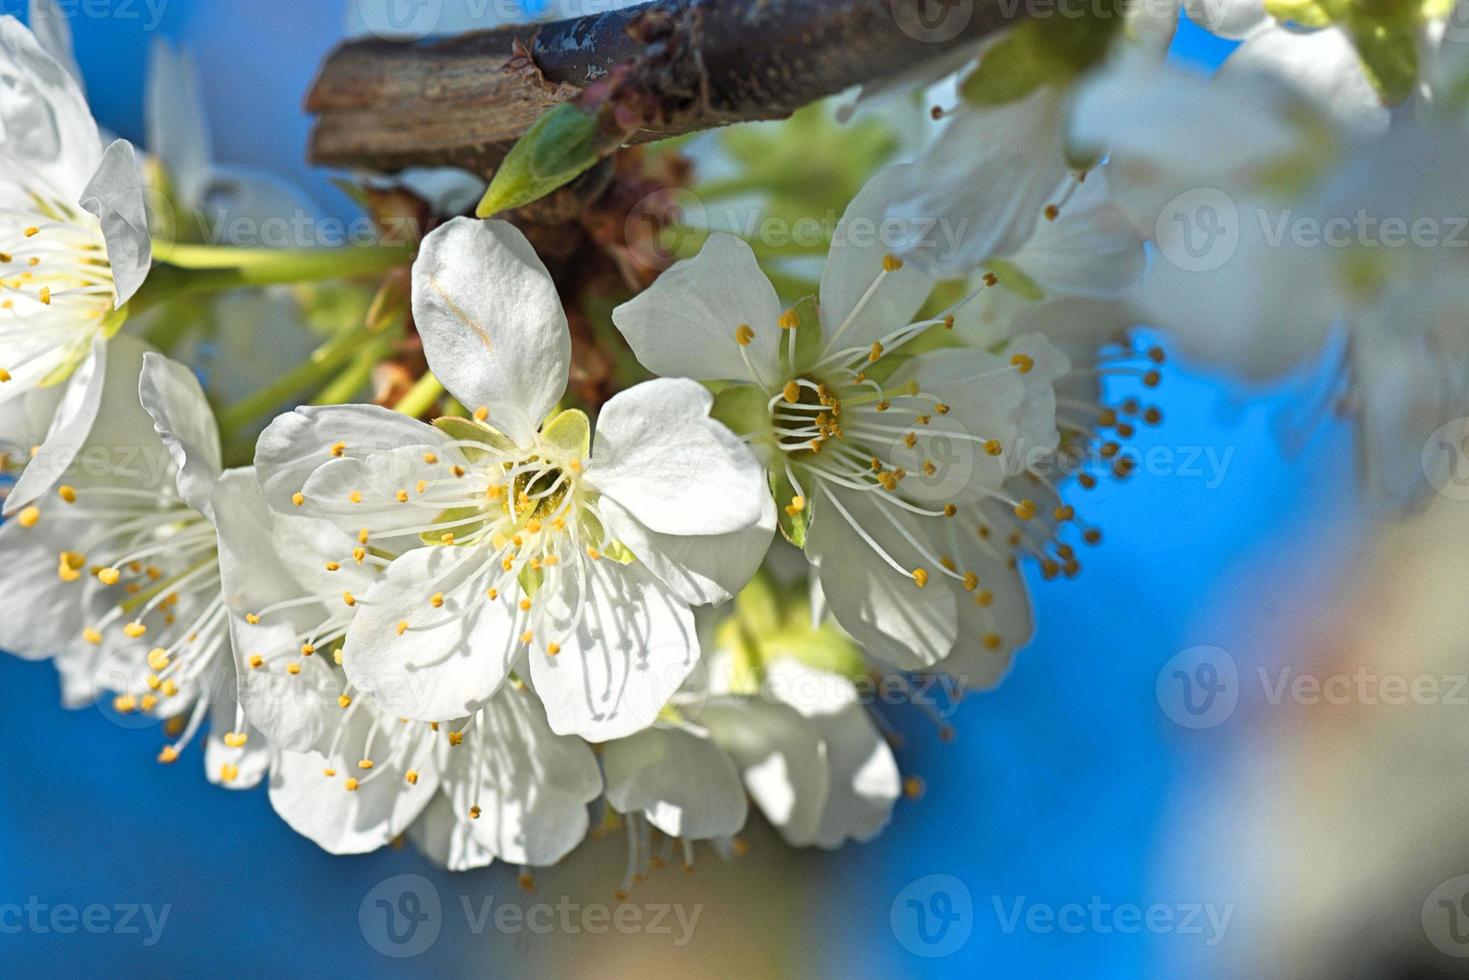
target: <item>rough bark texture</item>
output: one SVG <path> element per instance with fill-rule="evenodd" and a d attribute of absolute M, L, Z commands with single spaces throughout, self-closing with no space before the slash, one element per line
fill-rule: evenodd
<path fill-rule="evenodd" d="M 329 56 L 307 100 L 307 109 L 318 117 L 310 148 L 313 163 L 394 171 L 412 166 L 454 166 L 489 174 L 515 140 L 549 107 L 575 98 L 594 106 L 612 101 L 631 122 L 632 141 L 643 141 L 745 120 L 781 118 L 805 104 L 855 85 L 891 78 L 932 61 L 955 58 L 1006 23 L 1000 0 L 658 0 L 652 3 L 533 28 L 517 27 L 473 33 L 429 44 L 378 40 L 349 41 Z"/>

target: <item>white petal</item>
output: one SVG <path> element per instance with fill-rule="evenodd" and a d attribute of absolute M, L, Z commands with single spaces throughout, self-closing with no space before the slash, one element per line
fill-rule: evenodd
<path fill-rule="evenodd" d="M 713 233 L 696 257 L 678 262 L 663 273 L 651 287 L 613 311 L 612 318 L 642 365 L 659 376 L 692 378 L 696 380 L 748 380 L 762 385 L 779 383 L 778 352 L 783 333 L 776 324 L 782 311 L 776 291 L 761 269 L 749 245 L 731 234 Z M 746 367 L 736 335 L 741 326 L 749 326 L 754 335 L 744 350 L 755 370 Z"/>
<path fill-rule="evenodd" d="M 900 240 L 886 223 L 887 213 L 919 178 L 918 169 L 911 164 L 886 168 L 871 178 L 851 201 L 834 234 L 820 284 L 820 311 L 823 335 L 828 342 L 840 331 L 839 346 L 865 347 L 910 323 L 935 285 L 917 266 L 907 266 L 883 276 L 881 285 L 872 288 L 884 269 L 884 260 L 908 242 L 909 235 Z M 921 237 L 927 229 L 904 229 Z"/>
<path fill-rule="evenodd" d="M 459 816 L 449 798 L 441 794 L 435 794 L 429 805 L 408 830 L 409 838 L 424 856 L 436 864 L 450 871 L 464 871 L 485 867 L 493 863 L 494 855 L 475 839 L 470 821 Z"/>
<path fill-rule="evenodd" d="M 209 730 L 207 734 L 204 761 L 206 776 L 211 783 L 232 790 L 249 790 L 260 784 L 269 769 L 271 752 L 265 738 L 247 724 L 240 733 L 247 736 L 245 744 L 237 746 L 227 745 L 224 740 L 226 735 L 234 732 L 238 707 L 234 664 L 226 658 L 216 658 L 209 671 L 215 676 L 210 684 Z M 233 767 L 232 778 L 225 780 L 226 765 Z"/>
<path fill-rule="evenodd" d="M 268 503 L 274 508 L 289 513 L 295 508 L 291 498 L 303 488 L 313 472 L 334 458 L 332 446 L 342 442 L 342 458 L 361 460 L 402 447 L 419 447 L 436 450 L 446 439 L 437 429 L 386 408 L 367 405 L 322 406 L 304 406 L 276 418 L 261 435 L 256 445 L 255 464 Z"/>
<path fill-rule="evenodd" d="M 1342 30 L 1332 27 L 1307 33 L 1275 26 L 1253 33 L 1219 68 L 1219 79 L 1226 82 L 1236 75 L 1267 74 L 1288 84 L 1296 91 L 1320 107 L 1341 125 L 1362 137 L 1375 137 L 1387 131 L 1391 121 L 1391 112 L 1366 75 L 1355 46 Z"/>
<path fill-rule="evenodd" d="M 744 826 L 748 809 L 740 775 L 731 759 L 711 740 L 691 729 L 651 728 L 603 746 L 603 759 L 607 782 L 607 800 L 622 813 L 642 812 L 653 826 L 672 837 L 700 840 L 733 836 Z"/>
<path fill-rule="evenodd" d="M 551 728 L 559 734 L 577 734 L 595 743 L 621 737 L 650 726 L 698 662 L 699 648 L 693 617 L 686 603 L 637 564 L 626 567 L 606 558 L 582 563 L 587 582 L 582 600 L 585 607 L 575 632 L 563 633 L 548 623 L 555 635 L 543 639 L 560 643 L 560 652 L 553 657 L 539 648 L 529 653 L 534 687 L 544 703 Z M 567 588 L 566 607 L 575 606 L 575 586 Z"/>
<path fill-rule="evenodd" d="M 1009 104 L 983 108 L 965 106 L 919 161 L 906 195 L 890 206 L 886 216 L 927 234 L 907 237 L 895 251 L 937 279 L 964 276 L 990 258 L 1013 254 L 1035 231 L 1035 222 L 1067 173 L 1063 143 L 1064 123 L 1059 86 L 1043 86 L 1034 94 Z"/>
<path fill-rule="evenodd" d="M 709 700 L 699 712 L 697 720 L 740 769 L 746 789 L 769 821 L 792 846 L 807 846 L 813 842 L 828 800 L 831 776 L 827 763 L 825 745 L 816 726 L 789 706 L 757 698 L 725 697 Z"/>
<path fill-rule="evenodd" d="M 1120 296 L 1135 286 L 1145 268 L 1146 258 L 1143 239 L 1110 195 L 1108 171 L 1104 166 L 1089 175 L 1053 222 L 1042 216 L 1031 239 L 1012 258 L 1013 263 L 1048 294 L 1094 297 Z"/>
<path fill-rule="evenodd" d="M 48 433 L 6 501 L 7 516 L 36 500 L 63 479 L 76 486 L 124 485 L 137 489 L 157 489 L 173 495 L 169 454 L 158 440 L 151 417 L 141 407 L 137 383 L 147 345 L 129 335 L 119 335 L 104 344 L 97 340 L 92 357 L 69 379 Z"/>
<path fill-rule="evenodd" d="M 498 690 L 520 650 L 513 617 L 505 601 L 487 599 L 487 577 L 476 567 L 481 563 L 473 548 L 430 546 L 407 552 L 392 562 L 367 594 L 346 635 L 342 661 L 349 679 L 361 692 L 374 698 L 382 711 L 420 721 L 442 721 L 466 716 L 482 705 Z M 431 596 L 442 593 L 442 606 L 431 605 Z"/>
<path fill-rule="evenodd" d="M 943 575 L 942 570 L 904 538 L 894 526 L 894 520 L 921 542 L 922 530 L 908 513 L 872 502 L 870 493 L 838 491 L 836 498 L 824 484 L 815 503 L 816 510 L 807 538 L 806 554 L 817 562 L 823 591 L 834 618 L 872 655 L 907 670 L 933 664 L 949 652 L 957 632 L 956 603 L 950 590 L 933 586 L 920 588 L 913 577 L 895 569 L 865 542 L 837 509 L 841 507 L 896 561 L 909 572 L 923 567 L 932 579 Z"/>
<path fill-rule="evenodd" d="M 742 530 L 759 522 L 769 498 L 764 469 L 745 444 L 722 424 L 707 417 L 714 398 L 700 384 L 684 379 L 659 379 L 637 385 L 616 395 L 602 407 L 597 421 L 592 464 L 587 471 L 587 483 L 617 502 L 648 528 L 669 535 L 717 535 Z"/>
<path fill-rule="evenodd" d="M 1008 670 L 1016 649 L 1030 641 L 1034 627 L 1030 601 L 1022 576 L 1007 561 L 981 547 L 971 525 L 948 522 L 935 540 L 939 547 L 958 557 L 963 570 L 976 574 L 978 585 L 974 592 L 961 591 L 957 585 L 948 586 L 957 594 L 959 631 L 953 651 L 937 667 L 961 683 L 964 689 L 986 690 L 996 686 Z M 991 635 L 1000 637 L 998 648 L 992 648 Z"/>
<path fill-rule="evenodd" d="M 133 146 L 125 140 L 117 140 L 106 149 L 96 171 L 79 197 L 80 206 L 99 219 L 114 283 L 117 307 L 121 308 L 137 291 L 146 279 L 152 264 L 151 234 L 147 206 L 147 194 Z"/>
<path fill-rule="evenodd" d="M 13 519 L 0 525 L 0 594 L 6 595 L 6 613 L 0 617 L 0 649 L 27 659 L 43 659 L 57 655 L 81 642 L 83 583 L 61 581 L 58 574 L 61 551 L 71 549 L 90 532 L 86 523 L 66 518 L 57 507 L 44 514 L 36 526 L 26 529 Z"/>
<path fill-rule="evenodd" d="M 71 74 L 81 92 L 85 93 L 85 84 L 74 54 L 72 34 L 68 17 L 61 11 L 55 0 L 30 0 L 29 25 L 42 49 Z"/>
<path fill-rule="evenodd" d="M 154 420 L 155 429 L 169 451 L 178 470 L 177 479 L 180 496 L 193 509 L 212 519 L 211 494 L 223 468 L 222 450 L 215 418 L 196 376 L 185 366 L 154 352 L 144 354 L 139 390 L 142 405 Z"/>
<path fill-rule="evenodd" d="M 546 721 L 544 710 L 530 691 L 506 687 L 486 705 L 459 747 L 440 747 L 439 756 L 444 761 L 443 789 L 453 804 L 453 812 L 469 823 L 472 838 L 489 853 L 509 863 L 536 866 L 554 865 L 584 839 L 589 823 L 587 805 L 602 793 L 602 773 L 589 746 L 579 738 L 553 734 Z M 480 816 L 471 820 L 467 814 L 477 805 Z"/>
<path fill-rule="evenodd" d="M 198 79 L 197 65 L 187 53 L 176 50 L 167 39 L 156 38 L 151 48 L 146 80 L 145 120 L 148 150 L 161 161 L 181 200 L 187 207 L 197 207 L 203 203 L 204 191 L 210 179 L 211 153 L 208 125 Z"/>
<path fill-rule="evenodd" d="M 847 840 L 866 841 L 876 836 L 888 822 L 894 804 L 901 792 L 900 772 L 886 740 L 875 727 L 850 680 L 812 669 L 792 660 L 781 660 L 770 666 L 766 682 L 770 695 L 790 705 L 815 724 L 827 748 L 827 759 L 832 779 L 828 799 L 814 842 L 824 848 L 836 848 Z"/>
<path fill-rule="evenodd" d="M 79 194 L 95 170 L 102 156 L 101 139 L 85 98 L 73 75 L 43 50 L 36 37 L 12 16 L 0 17 L 0 77 L 7 77 L 7 95 L 0 103 L 0 160 L 12 161 L 34 171 L 47 185 L 46 189 L 69 203 Z"/>
<path fill-rule="evenodd" d="M 521 444 L 526 444 L 564 392 L 570 363 L 570 333 L 555 286 L 530 244 L 518 230 L 504 222 L 457 218 L 433 231 L 424 241 L 413 269 L 413 313 L 431 368 L 455 397 L 471 408 L 488 407 L 491 423 Z"/>
<path fill-rule="evenodd" d="M 307 594 L 298 581 L 299 572 L 286 564 L 288 554 L 305 564 L 308 555 L 290 550 L 303 536 L 290 534 L 284 526 L 311 522 L 275 513 L 267 507 L 252 470 L 230 470 L 218 480 L 213 498 L 214 520 L 219 532 L 219 556 L 222 597 L 229 612 L 234 659 L 239 675 L 239 698 L 247 720 L 278 748 L 301 752 L 322 746 L 341 716 L 337 700 L 345 685 L 341 674 L 328 665 L 326 656 L 299 658 L 300 674 L 291 675 L 278 668 L 251 668 L 249 658 L 256 653 L 296 648 L 299 635 L 322 624 L 331 613 L 321 605 L 295 607 L 270 616 L 267 621 L 251 624 L 245 615 L 280 602 L 302 598 Z M 324 573 L 320 562 L 313 563 L 319 574 L 354 575 L 350 564 L 337 573 Z M 349 538 L 338 555 L 351 547 Z"/>
<path fill-rule="evenodd" d="M 756 573 L 770 546 L 776 526 L 776 513 L 773 499 L 766 493 L 765 511 L 758 522 L 744 529 L 720 535 L 673 535 L 654 532 L 641 523 L 611 498 L 604 498 L 598 505 L 609 531 L 679 597 L 692 606 L 722 603 L 732 598 Z"/>
<path fill-rule="evenodd" d="M 433 743 L 426 726 L 414 731 L 386 717 L 382 722 L 393 737 L 411 740 L 395 765 L 388 760 L 396 754 L 378 733 L 373 770 L 359 769 L 375 719 L 366 709 L 355 712 L 347 721 L 336 754 L 277 752 L 272 762 L 268 795 L 274 808 L 289 826 L 333 854 L 366 853 L 387 844 L 409 827 L 436 794 L 437 778 L 432 762 Z M 420 774 L 416 785 L 408 785 L 405 777 L 410 768 Z M 359 779 L 359 788 L 351 792 L 344 787 L 348 777 Z M 336 772 L 332 778 L 323 774 L 328 768 Z"/>

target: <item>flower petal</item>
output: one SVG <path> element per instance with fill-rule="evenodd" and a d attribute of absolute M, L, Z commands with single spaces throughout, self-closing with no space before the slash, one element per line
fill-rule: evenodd
<path fill-rule="evenodd" d="M 196 208 L 204 203 L 204 192 L 209 182 L 212 151 L 207 119 L 199 85 L 197 66 L 192 58 L 163 38 L 154 38 L 146 71 L 145 114 L 148 150 L 161 161 L 179 198 L 187 207 Z"/>
<path fill-rule="evenodd" d="M 494 425 L 521 444 L 526 444 L 564 392 L 570 363 L 570 331 L 553 282 L 531 245 L 517 229 L 505 222 L 456 218 L 432 232 L 424 241 L 413 269 L 413 314 L 431 368 L 455 397 L 471 408 L 487 407 Z"/>
<path fill-rule="evenodd" d="M 758 522 L 744 529 L 718 535 L 681 535 L 663 534 L 650 530 L 610 497 L 602 498 L 599 510 L 613 536 L 624 545 L 656 576 L 678 596 L 692 606 L 722 603 L 732 598 L 756 573 L 770 546 L 776 526 L 775 501 L 766 493 L 765 512 Z"/>
<path fill-rule="evenodd" d="M 277 752 L 273 756 L 268 794 L 273 807 L 288 825 L 332 854 L 366 853 L 385 845 L 407 830 L 436 794 L 437 777 L 433 762 L 433 742 L 426 727 L 413 731 L 388 719 L 382 719 L 394 738 L 409 739 L 403 751 L 380 752 L 371 771 L 359 768 L 375 729 L 374 716 L 364 708 L 345 719 L 336 754 L 329 755 L 319 752 Z M 405 777 L 409 769 L 420 773 L 417 784 L 408 784 Z M 345 780 L 357 779 L 357 789 L 347 790 Z M 379 731 L 376 744 L 383 748 L 383 737 Z"/>
<path fill-rule="evenodd" d="M 826 746 L 831 782 L 827 803 L 813 841 L 822 848 L 836 848 L 849 839 L 861 842 L 874 838 L 889 821 L 893 805 L 902 791 L 900 773 L 886 740 L 874 725 L 851 682 L 842 677 L 816 670 L 789 659 L 771 664 L 765 681 L 769 695 L 792 706 L 815 725 Z"/>
<path fill-rule="evenodd" d="M 685 377 L 703 381 L 746 380 L 762 385 L 778 383 L 778 351 L 783 335 L 777 324 L 782 311 L 776 291 L 761 269 L 749 245 L 731 234 L 713 233 L 695 258 L 680 261 L 661 274 L 651 287 L 613 311 L 613 321 L 645 368 L 662 377 Z M 736 335 L 742 325 L 751 328 L 749 344 L 743 349 L 755 371 L 746 366 Z"/>
<path fill-rule="evenodd" d="M 583 840 L 589 825 L 587 805 L 602 793 L 602 774 L 591 748 L 581 739 L 552 733 L 543 708 L 530 691 L 506 686 L 480 711 L 465 739 L 479 744 L 440 748 L 440 758 L 445 760 L 442 784 L 456 814 L 469 822 L 472 839 L 489 854 L 516 865 L 546 866 L 557 863 Z M 469 820 L 470 807 L 477 807 L 479 815 Z"/>
<path fill-rule="evenodd" d="M 745 825 L 748 809 L 743 786 L 736 766 L 716 743 L 692 726 L 681 728 L 651 728 L 604 745 L 602 757 L 606 775 L 608 802 L 622 813 L 642 812 L 653 826 L 670 836 L 698 840 L 733 836 Z"/>
<path fill-rule="evenodd" d="M 79 198 L 80 207 L 99 218 L 113 280 L 117 307 L 121 308 L 137 291 L 146 279 L 152 265 L 152 250 L 147 203 L 147 193 L 133 146 L 125 140 L 116 140 L 106 149 L 98 166 Z"/>
<path fill-rule="evenodd" d="M 349 680 L 388 714 L 432 723 L 466 716 L 485 703 L 499 689 L 519 651 L 513 617 L 504 600 L 488 600 L 486 581 L 473 548 L 430 546 L 409 551 L 392 562 L 368 592 L 347 633 L 342 659 Z M 440 597 L 437 607 L 430 599 Z"/>
<path fill-rule="evenodd" d="M 139 391 L 142 405 L 154 421 L 155 429 L 169 451 L 178 470 L 177 480 L 180 496 L 189 506 L 212 520 L 213 514 L 211 499 L 214 487 L 223 469 L 222 449 L 215 418 L 196 376 L 188 368 L 151 350 L 144 355 Z"/>
<path fill-rule="evenodd" d="M 465 871 L 488 866 L 494 862 L 494 855 L 475 838 L 471 824 L 456 813 L 454 806 L 444 794 L 438 793 L 408 830 L 409 838 L 423 855 L 436 864 L 450 871 Z"/>
<path fill-rule="evenodd" d="M 585 583 L 579 599 L 585 606 L 573 631 L 569 622 L 558 629 L 554 622 L 546 625 L 559 637 L 560 651 L 555 657 L 538 648 L 529 654 L 534 687 L 545 705 L 550 726 L 557 734 L 576 734 L 595 742 L 623 737 L 651 725 L 697 664 L 699 646 L 692 614 L 685 602 L 636 563 L 627 567 L 605 558 L 581 562 Z M 575 587 L 566 589 L 565 608 L 574 609 L 578 600 Z"/>
<path fill-rule="evenodd" d="M 781 836 L 793 846 L 808 846 L 813 842 L 828 801 L 831 777 L 826 758 L 826 747 L 815 725 L 790 706 L 758 698 L 728 696 L 709 700 L 698 713 L 698 723 L 708 729 L 713 739 L 740 769 L 746 790 Z"/>
<path fill-rule="evenodd" d="M 677 535 L 719 535 L 746 529 L 758 523 L 765 512 L 769 498 L 763 468 L 745 444 L 722 424 L 707 417 L 714 399 L 700 384 L 684 379 L 658 379 L 626 389 L 609 400 L 599 413 L 588 483 L 618 503 L 652 531 Z"/>
<path fill-rule="evenodd" d="M 956 603 L 950 589 L 918 586 L 914 578 L 893 568 L 854 530 L 842 510 L 908 572 L 922 568 L 933 578 L 943 572 L 907 540 L 899 527 L 916 540 L 923 540 L 922 528 L 906 512 L 871 501 L 871 493 L 834 491 L 821 484 L 806 544 L 807 555 L 817 563 L 823 592 L 832 615 L 871 654 L 906 670 L 932 665 L 948 653 L 957 634 Z"/>
<path fill-rule="evenodd" d="M 47 185 L 46 189 L 71 204 L 96 169 L 102 155 L 101 139 L 85 97 L 72 74 L 43 49 L 37 38 L 12 16 L 0 17 L 0 76 L 8 79 L 6 98 L 0 104 L 0 160 L 12 161 L 34 171 Z"/>
<path fill-rule="evenodd" d="M 68 17 L 62 12 L 55 0 L 30 0 L 30 27 L 42 49 L 59 64 L 66 69 L 76 82 L 79 91 L 85 94 L 84 80 L 75 59 L 72 34 Z"/>
<path fill-rule="evenodd" d="M 1220 67 L 1218 76 L 1222 84 L 1237 75 L 1266 74 L 1282 81 L 1318 106 L 1344 127 L 1360 137 L 1375 137 L 1387 132 L 1393 115 L 1368 78 L 1355 46 L 1342 29 L 1331 27 L 1307 33 L 1274 25 L 1253 33 Z"/>
<path fill-rule="evenodd" d="M 824 339 L 830 344 L 839 331 L 841 345 L 865 347 L 910 323 L 935 285 L 932 279 L 913 264 L 884 274 L 884 263 L 914 236 L 922 237 L 928 228 L 908 228 L 896 236 L 885 216 L 918 177 L 914 165 L 900 165 L 886 168 L 870 179 L 849 205 L 835 231 L 820 284 L 820 312 Z M 873 289 L 880 275 L 883 281 Z"/>

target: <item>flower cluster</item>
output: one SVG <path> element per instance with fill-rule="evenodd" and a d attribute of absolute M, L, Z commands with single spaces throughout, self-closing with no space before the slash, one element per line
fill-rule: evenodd
<path fill-rule="evenodd" d="M 1133 342 L 1131 293 L 1144 269 L 1143 241 L 1113 197 L 1108 167 L 1067 168 L 1059 151 L 1008 196 L 978 204 L 951 161 L 935 196 L 915 198 L 924 164 L 894 164 L 871 176 L 836 226 L 815 296 L 781 296 L 748 241 L 722 232 L 611 312 L 607 343 L 626 343 L 631 365 L 612 396 L 593 404 L 575 395 L 574 312 L 526 234 L 508 222 L 445 216 L 417 244 L 411 267 L 376 281 L 362 323 L 311 356 L 342 371 L 311 403 L 275 414 L 314 378 L 310 362 L 216 413 L 221 373 L 250 371 L 178 341 L 179 299 L 219 287 L 308 280 L 329 262 L 172 242 L 152 255 L 153 203 L 219 200 L 192 74 L 183 56 L 161 48 L 152 93 L 188 92 L 193 130 L 150 125 L 154 153 L 141 166 L 124 141 L 103 149 L 64 44 L 1 18 L 0 183 L 0 433 L 14 474 L 0 531 L 0 649 L 56 663 L 68 705 L 100 701 L 121 723 L 162 727 L 159 763 L 174 763 L 200 739 L 208 779 L 233 790 L 265 784 L 280 818 L 333 854 L 364 853 L 404 837 L 451 870 L 505 862 L 529 869 L 557 863 L 589 836 L 625 827 L 629 853 L 626 887 L 675 851 L 691 866 L 696 841 L 735 854 L 751 803 L 790 845 L 830 847 L 875 836 L 916 777 L 904 778 L 869 693 L 875 679 L 910 686 L 941 675 L 955 692 L 994 687 L 1035 628 L 1024 576 L 1074 577 L 1102 533 L 1079 512 L 1072 489 L 1131 474 L 1121 443 L 1162 414 L 1140 398 L 1161 380 L 1162 351 Z M 397 397 L 351 401 L 387 353 L 382 323 L 397 323 L 427 366 Z M 951 256 L 928 252 L 914 212 L 933 208 L 974 225 Z M 1035 132 L 1060 140 L 1059 95 L 1050 91 Z M 231 201 L 227 214 L 280 197 L 265 192 Z M 974 120 L 954 119 L 947 141 L 960 140 Z"/>

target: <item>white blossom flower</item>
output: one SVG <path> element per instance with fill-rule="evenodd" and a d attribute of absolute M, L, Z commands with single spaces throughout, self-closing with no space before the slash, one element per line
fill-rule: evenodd
<path fill-rule="evenodd" d="M 886 251 L 878 233 L 890 194 L 913 178 L 906 167 L 880 173 L 853 201 L 834 235 L 816 311 L 783 308 L 747 245 L 729 235 L 714 235 L 696 258 L 672 266 L 648 291 L 614 311 L 615 322 L 644 366 L 659 374 L 735 383 L 719 397 L 721 417 L 732 416 L 766 457 L 789 533 L 817 567 L 827 601 L 838 622 L 873 654 L 906 670 L 932 666 L 960 645 L 997 642 L 993 637 L 961 634 L 958 603 L 980 601 L 992 574 L 1003 591 L 1020 585 L 1007 559 L 980 574 L 934 546 L 933 528 L 948 520 L 971 536 L 980 525 L 1000 519 L 1005 532 L 1036 517 L 1035 501 L 1009 496 L 1004 482 L 1028 454 L 1056 444 L 1052 383 L 1069 370 L 1065 356 L 1037 335 L 1000 357 L 981 349 L 947 348 L 914 353 L 906 346 L 929 330 L 955 325 L 956 312 L 914 319 L 935 282 Z M 1028 638 L 1028 622 L 998 632 L 998 642 L 1009 649 Z M 963 601 L 945 586 L 928 587 L 934 579 L 958 583 Z"/>
<path fill-rule="evenodd" d="M 8 497 L 6 513 L 14 513 L 52 488 L 96 419 L 104 378 L 103 346 L 124 320 L 123 307 L 146 278 L 152 259 L 144 187 L 132 146 L 122 139 L 104 147 L 85 98 L 72 74 L 45 51 L 35 37 L 12 16 L 0 17 L 0 78 L 7 94 L 0 102 L 0 282 L 0 410 L 38 389 L 66 384 L 41 450 Z"/>
<path fill-rule="evenodd" d="M 1109 148 L 1111 171 L 1136 225 L 1155 229 L 1160 255 L 1138 297 L 1143 319 L 1173 328 L 1185 355 L 1223 365 L 1251 382 L 1280 378 L 1334 349 L 1341 351 L 1336 380 L 1347 393 L 1342 403 L 1359 416 L 1366 484 L 1375 496 L 1395 506 L 1409 505 L 1423 492 L 1423 449 L 1432 431 L 1469 408 L 1469 379 L 1465 370 L 1469 333 L 1462 328 L 1468 304 L 1454 232 L 1456 217 L 1469 215 L 1469 200 L 1449 176 L 1469 137 L 1450 105 L 1439 105 L 1369 141 L 1279 79 L 1240 73 L 1210 81 L 1186 72 L 1125 64 L 1084 92 L 1078 105 L 1077 137 Z M 1226 130 L 1214 124 L 1221 117 L 1239 120 Z"/>
<path fill-rule="evenodd" d="M 507 224 L 460 220 L 446 224 L 426 239 L 414 271 L 414 315 L 431 366 L 452 394 L 475 410 L 475 419 L 445 419 L 431 426 L 369 406 L 302 408 L 277 420 L 261 437 L 256 458 L 267 499 L 274 508 L 329 519 L 362 541 L 348 561 L 385 564 L 346 634 L 346 676 L 390 713 L 430 722 L 465 717 L 490 700 L 511 670 L 529 660 L 529 680 L 545 703 L 552 730 L 602 741 L 648 726 L 698 659 L 690 605 L 726 599 L 756 568 L 774 530 L 773 508 L 753 455 L 720 424 L 707 418 L 712 396 L 690 382 L 663 381 L 637 386 L 609 400 L 599 414 L 594 446 L 585 414 L 553 411 L 568 377 L 569 333 L 552 282 L 523 236 Z M 399 555 L 388 562 L 375 550 L 382 544 Z"/>

